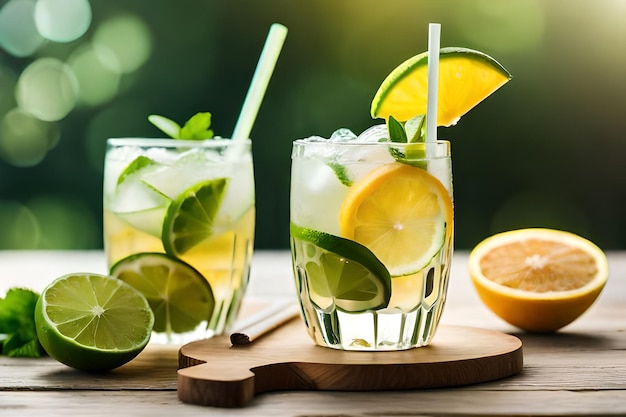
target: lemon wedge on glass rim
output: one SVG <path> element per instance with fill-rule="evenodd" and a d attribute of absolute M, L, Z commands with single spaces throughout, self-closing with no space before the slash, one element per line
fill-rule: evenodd
<path fill-rule="evenodd" d="M 485 53 L 466 48 L 456 47 L 440 48 L 438 95 L 437 126 L 452 126 L 466 113 L 512 78 L 511 74 L 497 61 Z M 426 114 L 428 87 L 428 52 L 424 52 L 405 61 L 393 70 L 382 82 L 371 103 L 371 117 L 388 119 L 390 115 L 400 122 L 406 121 L 415 116 Z"/>
<path fill-rule="evenodd" d="M 608 264 L 604 252 L 592 242 L 572 233 L 557 230 L 530 228 L 499 233 L 480 242 L 469 254 L 469 273 L 481 300 L 497 315 L 514 326 L 533 332 L 553 332 L 574 321 L 594 303 L 608 280 Z"/>

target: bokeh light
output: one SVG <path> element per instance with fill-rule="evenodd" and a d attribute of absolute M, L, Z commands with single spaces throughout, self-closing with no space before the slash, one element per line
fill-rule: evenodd
<path fill-rule="evenodd" d="M 37 222 L 39 231 L 38 249 L 74 249 L 98 247 L 101 243 L 99 239 L 98 224 L 82 200 L 71 198 L 64 198 L 57 196 L 39 196 L 29 201 L 27 206 Z"/>
<path fill-rule="evenodd" d="M 453 12 L 455 28 L 461 32 L 477 49 L 488 53 L 522 51 L 529 51 L 537 47 L 542 41 L 545 28 L 545 12 L 540 0 L 510 0 L 504 1 L 482 0 L 457 2 Z"/>
<path fill-rule="evenodd" d="M 0 8 L 0 46 L 12 55 L 19 57 L 26 57 L 32 54 L 44 43 L 44 39 L 37 30 L 34 18 L 34 12 L 36 4 L 35 0 L 10 0 Z"/>
<path fill-rule="evenodd" d="M 105 56 L 108 49 L 104 46 L 99 47 L 100 51 L 98 54 L 92 44 L 84 44 L 69 58 L 68 63 L 77 78 L 79 86 L 79 103 L 93 106 L 105 103 L 116 95 L 120 84 L 121 76 L 118 65 L 118 70 L 112 69 L 116 66 L 117 58 L 110 50 L 104 64 L 100 57 Z"/>
<path fill-rule="evenodd" d="M 34 12 L 34 18 L 37 29 L 42 36 L 50 40 L 57 42 L 70 42 L 76 40 L 86 32 L 90 25 L 92 17 L 91 7 L 88 0 L 37 0 Z"/>
<path fill-rule="evenodd" d="M 68 65 L 55 58 L 41 58 L 36 60 L 23 71 L 19 78 L 16 93 L 16 97 L 19 107 L 44 121 L 56 121 L 65 117 L 75 106 L 78 96 L 79 87 L 76 77 Z"/>
<path fill-rule="evenodd" d="M 12 93 L 15 89 L 17 82 L 17 76 L 15 71 L 5 66 L 0 65 L 0 118 L 10 110 L 16 106 L 15 96 Z"/>
<path fill-rule="evenodd" d="M 79 201 L 73 199 L 47 196 L 39 196 L 24 204 L 14 201 L 0 201 L 0 250 L 13 249 L 80 249 L 98 247 L 100 244 L 97 224 L 86 207 Z"/>
<path fill-rule="evenodd" d="M 53 124 L 42 121 L 23 111 L 17 108 L 10 111 L 5 115 L 0 123 L 0 156 L 6 161 L 14 166 L 27 167 L 36 165 L 43 160 L 49 150 L 57 143 L 59 135 L 58 128 Z"/>
<path fill-rule="evenodd" d="M 39 228 L 35 217 L 29 208 L 15 201 L 4 201 L 0 200 L 0 230 L 3 230 L 0 234 L 0 250 L 15 249 L 36 249 L 39 239 Z"/>
<path fill-rule="evenodd" d="M 111 70 L 115 71 L 120 70 L 124 73 L 129 73 L 134 71 L 144 64 L 150 55 L 152 48 L 152 43 L 150 31 L 147 25 L 139 18 L 132 15 L 125 14 L 108 19 L 101 24 L 96 30 L 93 38 L 94 46 L 101 60 L 105 65 L 109 65 Z M 116 59 L 112 59 L 111 51 L 113 55 Z"/>

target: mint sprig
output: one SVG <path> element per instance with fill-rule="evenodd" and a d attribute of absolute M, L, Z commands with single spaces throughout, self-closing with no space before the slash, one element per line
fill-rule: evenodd
<path fill-rule="evenodd" d="M 423 169 L 427 169 L 427 162 L 423 159 L 425 156 L 425 115 L 419 115 L 410 119 L 404 123 L 399 122 L 392 115 L 388 118 L 387 125 L 390 141 L 394 143 L 403 143 L 412 144 L 404 147 L 404 152 L 397 148 L 390 146 L 389 151 L 393 158 L 400 162 Z"/>
<path fill-rule="evenodd" d="M 15 357 L 40 357 L 46 353 L 40 344 L 37 337 L 34 316 L 35 306 L 39 298 L 39 294 L 27 289 L 19 288 L 12 288 L 7 293 L 4 299 L 0 298 L 0 352 L 5 355 Z"/>
<path fill-rule="evenodd" d="M 214 134 L 213 130 L 210 129 L 211 123 L 211 113 L 207 112 L 199 112 L 190 118 L 182 127 L 176 122 L 163 116 L 157 115 L 151 115 L 147 118 L 151 123 L 171 138 L 182 140 L 203 140 L 213 138 Z"/>

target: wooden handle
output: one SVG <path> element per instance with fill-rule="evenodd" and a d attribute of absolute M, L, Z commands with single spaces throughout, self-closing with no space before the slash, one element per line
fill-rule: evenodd
<path fill-rule="evenodd" d="M 299 312 L 299 308 L 295 303 L 282 304 L 274 304 L 254 315 L 250 321 L 230 335 L 230 341 L 232 346 L 246 345 L 251 343 L 266 334 L 295 318 Z"/>

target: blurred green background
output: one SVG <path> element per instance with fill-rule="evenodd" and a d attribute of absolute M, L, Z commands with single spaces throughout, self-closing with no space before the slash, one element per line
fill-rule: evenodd
<path fill-rule="evenodd" d="M 623 160 L 626 153 L 626 1 L 622 0 L 432 0 L 312 0 L 179 0 L 175 1 L 105 0 L 0 0 L 0 249 L 74 249 L 102 247 L 101 190 L 105 139 L 114 136 L 154 136 L 160 133 L 146 121 L 149 114 L 164 114 L 182 123 L 197 111 L 212 111 L 216 134 L 231 135 L 270 24 L 277 21 L 289 27 L 287 39 L 252 133 L 257 187 L 257 249 L 288 248 L 290 150 L 293 139 L 314 135 L 328 136 L 341 126 L 358 133 L 374 123 L 369 116 L 370 101 L 383 78 L 400 62 L 427 49 L 427 23 L 442 23 L 441 46 L 466 46 L 492 55 L 514 75 L 513 80 L 463 117 L 455 127 L 440 129 L 438 136 L 452 140 L 457 249 L 468 249 L 490 234 L 513 228 L 537 226 L 568 230 L 588 237 L 604 249 L 626 249 L 626 171 Z"/>

